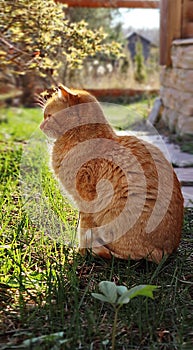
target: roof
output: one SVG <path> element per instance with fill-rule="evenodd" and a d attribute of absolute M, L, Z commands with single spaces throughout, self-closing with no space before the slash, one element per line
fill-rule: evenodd
<path fill-rule="evenodd" d="M 154 43 L 146 37 L 134 31 L 129 33 L 128 33 L 125 38 L 128 39 L 129 39 L 133 36 L 135 35 L 139 37 L 149 43 L 153 46 L 158 46 L 154 44 L 156 43 Z"/>

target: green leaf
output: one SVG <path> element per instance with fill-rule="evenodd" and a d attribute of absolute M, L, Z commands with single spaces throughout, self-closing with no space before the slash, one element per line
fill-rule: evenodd
<path fill-rule="evenodd" d="M 102 294 L 96 293 L 91 293 L 92 296 L 97 299 L 103 302 L 109 302 L 109 299 Z"/>
<path fill-rule="evenodd" d="M 157 288 L 157 286 L 151 285 L 140 285 L 135 287 L 134 287 L 129 290 L 121 295 L 117 302 L 119 304 L 123 304 L 128 302 L 135 297 L 140 296 L 145 296 L 153 299 L 154 298 L 153 293 Z"/>
<path fill-rule="evenodd" d="M 117 300 L 117 304 L 119 304 L 120 305 L 129 303 L 130 299 L 129 296 L 128 298 L 126 294 L 125 296 L 123 295 Z"/>
<path fill-rule="evenodd" d="M 110 304 L 111 303 L 116 303 L 117 297 L 117 287 L 115 283 L 113 282 L 107 281 L 103 281 L 99 283 L 99 288 L 102 293 L 106 296 Z"/>
<path fill-rule="evenodd" d="M 118 304 L 120 305 L 129 303 L 130 299 L 127 295 L 126 292 L 124 296 L 124 294 L 118 298 L 117 303 Z"/>
<path fill-rule="evenodd" d="M 128 289 L 126 286 L 117 286 L 116 289 L 117 287 L 117 293 L 120 295 L 122 295 L 129 290 Z"/>
<path fill-rule="evenodd" d="M 127 295 L 129 291 L 127 287 L 125 286 L 117 286 L 117 291 L 120 296 L 117 301 L 117 304 L 127 304 L 130 300 L 130 299 Z"/>
<path fill-rule="evenodd" d="M 31 347 L 33 343 L 34 344 L 42 343 L 46 341 L 47 342 L 51 342 L 59 340 L 61 338 L 63 338 L 64 334 L 64 332 L 56 332 L 58 333 L 54 333 L 46 335 L 41 335 L 43 336 L 36 337 L 29 339 L 24 340 L 22 344 L 23 345 L 27 347 Z M 66 342 L 70 341 L 66 339 L 65 342 Z"/>
<path fill-rule="evenodd" d="M 131 289 L 130 288 L 130 292 L 131 294 L 129 295 L 130 299 L 134 298 L 136 296 L 140 295 L 148 297 L 153 299 L 154 298 L 153 294 L 153 290 L 154 292 L 158 287 L 154 285 L 140 285 L 135 287 Z"/>
<path fill-rule="evenodd" d="M 153 293 L 157 288 L 157 286 L 151 285 L 141 285 L 134 287 L 129 290 L 128 290 L 126 286 L 118 286 L 113 282 L 107 281 L 103 281 L 99 283 L 99 287 L 100 291 L 104 294 L 94 293 L 92 293 L 92 296 L 102 301 L 103 302 L 108 302 L 112 304 L 123 305 L 121 304 L 126 304 L 133 298 L 141 295 L 142 296 L 148 297 L 153 299 Z M 118 295 L 120 295 L 119 299 Z"/>

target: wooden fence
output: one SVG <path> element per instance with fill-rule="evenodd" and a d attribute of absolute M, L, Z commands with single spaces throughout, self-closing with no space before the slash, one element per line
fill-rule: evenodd
<path fill-rule="evenodd" d="M 144 98 L 148 98 L 152 96 L 155 96 L 159 94 L 159 90 L 155 89 L 120 89 L 114 88 L 116 89 L 87 89 L 90 93 L 94 95 L 98 100 L 103 102 L 120 103 L 130 103 L 131 101 L 135 101 L 142 97 Z"/>
<path fill-rule="evenodd" d="M 160 64 L 162 65 L 171 66 L 171 51 L 172 41 L 176 39 L 180 39 L 193 38 L 193 0 L 160 0 L 160 14 L 161 18 L 160 25 Z"/>
<path fill-rule="evenodd" d="M 94 8 L 98 7 L 115 8 L 121 7 L 124 8 L 159 8 L 159 0 L 156 1 L 148 0 L 145 1 L 141 0 L 103 0 L 54 0 L 57 2 L 64 3 L 71 7 L 87 7 Z"/>
<path fill-rule="evenodd" d="M 193 1 L 191 0 L 185 0 L 183 1 L 182 16 L 182 38 L 193 38 Z"/>

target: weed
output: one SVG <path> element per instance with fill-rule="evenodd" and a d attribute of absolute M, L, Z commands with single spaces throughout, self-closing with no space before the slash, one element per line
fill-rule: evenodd
<path fill-rule="evenodd" d="M 118 315 L 120 308 L 125 304 L 129 304 L 130 300 L 138 296 L 144 296 L 149 297 L 153 299 L 153 291 L 157 288 L 156 286 L 146 285 L 141 285 L 134 287 L 129 290 L 128 290 L 126 286 L 122 285 L 123 286 L 116 286 L 115 282 L 105 281 L 101 281 L 99 284 L 99 288 L 102 293 L 103 294 L 96 293 L 92 293 L 92 296 L 97 299 L 98 299 L 103 302 L 107 302 L 111 304 L 113 306 L 114 312 L 114 317 L 112 333 L 112 350 L 116 349 L 115 348 L 116 328 L 117 327 Z"/>

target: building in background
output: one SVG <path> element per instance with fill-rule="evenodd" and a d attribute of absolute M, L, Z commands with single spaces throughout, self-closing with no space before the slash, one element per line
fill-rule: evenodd
<path fill-rule="evenodd" d="M 126 35 L 127 44 L 127 47 L 130 53 L 131 57 L 132 60 L 134 61 L 136 54 L 136 46 L 137 42 L 140 42 L 142 46 L 142 50 L 145 62 L 150 56 L 151 48 L 154 47 L 156 47 L 156 45 L 147 38 L 136 32 L 132 32 Z"/>

